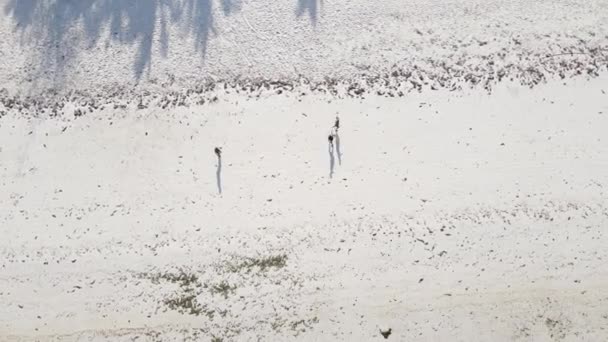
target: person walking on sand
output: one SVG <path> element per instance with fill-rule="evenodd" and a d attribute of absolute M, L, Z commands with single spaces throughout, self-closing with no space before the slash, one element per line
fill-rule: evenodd
<path fill-rule="evenodd" d="M 221 152 L 222 154 L 221 148 L 217 147 L 214 150 L 214 151 L 218 158 L 221 158 Z"/>
<path fill-rule="evenodd" d="M 338 135 L 339 125 L 340 125 L 339 121 L 339 117 L 337 116 L 336 115 L 336 119 L 334 124 L 331 129 L 331 134 L 332 136 L 336 136 Z"/>
<path fill-rule="evenodd" d="M 334 138 L 333 134 L 331 134 L 328 136 L 328 140 L 329 146 L 330 151 L 333 151 L 333 142 Z"/>

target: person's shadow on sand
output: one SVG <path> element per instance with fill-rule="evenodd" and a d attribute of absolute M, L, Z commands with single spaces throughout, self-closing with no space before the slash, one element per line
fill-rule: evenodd
<path fill-rule="evenodd" d="M 218 190 L 219 194 L 222 194 L 221 174 L 222 165 L 222 161 L 221 157 L 218 157 L 218 163 L 216 173 L 216 178 Z"/>
<path fill-rule="evenodd" d="M 223 194 L 222 193 L 221 174 L 222 166 L 221 149 L 217 148 L 215 148 L 215 153 L 217 157 L 218 163 L 217 162 L 216 177 L 216 181 L 218 189 L 219 194 Z"/>
<path fill-rule="evenodd" d="M 328 149 L 330 160 L 330 172 L 329 177 L 331 178 L 333 177 L 335 161 L 334 152 L 333 139 L 329 139 Z M 332 136 L 329 137 L 332 138 Z"/>
<path fill-rule="evenodd" d="M 341 165 L 341 160 L 342 154 L 340 148 L 340 138 L 336 130 L 335 137 L 336 147 L 336 151 L 338 159 L 339 165 Z"/>

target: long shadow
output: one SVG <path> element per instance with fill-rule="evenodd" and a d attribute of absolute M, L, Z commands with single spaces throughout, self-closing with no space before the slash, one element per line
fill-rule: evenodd
<path fill-rule="evenodd" d="M 340 147 L 340 139 L 339 135 L 336 130 L 336 133 L 334 134 L 334 138 L 336 145 L 336 151 L 338 158 L 339 165 L 341 165 L 341 159 L 342 155 Z"/>
<path fill-rule="evenodd" d="M 241 7 L 241 0 L 221 0 L 221 5 L 224 15 L 229 15 L 233 13 L 234 12 L 236 12 L 240 11 Z"/>
<path fill-rule="evenodd" d="M 149 73 L 151 66 L 151 55 L 153 40 L 153 35 L 155 27 L 158 2 L 146 0 L 135 0 L 133 6 L 127 8 L 128 17 L 130 23 L 127 37 L 139 37 L 138 48 L 138 53 L 133 65 L 133 69 L 136 79 L 140 79 L 146 69 Z"/>
<path fill-rule="evenodd" d="M 26 27 L 32 24 L 33 18 L 33 14 L 38 10 L 38 6 L 42 6 L 43 2 L 36 0 L 10 0 L 4 9 L 5 15 L 12 15 L 17 21 L 17 27 Z"/>
<path fill-rule="evenodd" d="M 316 25 L 317 21 L 319 2 L 320 4 L 321 0 L 298 0 L 298 5 L 296 9 L 296 16 L 299 17 L 307 13 L 313 25 Z"/>
<path fill-rule="evenodd" d="M 332 178 L 333 178 L 334 168 L 335 164 L 335 160 L 334 153 L 333 144 L 330 143 L 328 147 L 329 154 L 330 160 L 330 170 L 329 177 Z"/>
<path fill-rule="evenodd" d="M 213 26 L 212 5 L 211 0 L 186 0 L 184 7 L 188 16 L 187 20 L 191 25 L 189 26 L 190 34 L 192 34 L 196 37 L 195 42 L 195 49 L 201 52 L 203 58 L 206 54 L 206 52 L 210 34 L 214 31 Z"/>
<path fill-rule="evenodd" d="M 205 58 L 211 33 L 215 33 L 214 26 L 212 0 L 9 0 L 4 8 L 4 14 L 12 18 L 16 29 L 28 34 L 23 36 L 22 45 L 34 45 L 45 44 L 51 48 L 38 55 L 40 72 L 50 72 L 55 74 L 55 81 L 60 84 L 66 76 L 64 70 L 70 60 L 79 54 L 79 49 L 91 48 L 102 38 L 107 38 L 114 43 L 135 46 L 137 50 L 132 65 L 134 78 L 138 80 L 152 68 L 152 53 L 155 43 L 160 44 L 161 56 L 166 57 L 170 52 L 169 31 L 170 26 L 180 26 L 187 35 L 194 37 L 194 47 Z M 241 0 L 221 0 L 221 8 L 224 15 L 229 15 L 241 9 Z M 82 24 L 86 38 L 77 37 L 73 29 Z"/>
<path fill-rule="evenodd" d="M 218 157 L 218 162 L 216 172 L 216 181 L 218 189 L 219 194 L 222 194 L 221 172 L 222 166 L 222 161 L 221 157 Z"/>

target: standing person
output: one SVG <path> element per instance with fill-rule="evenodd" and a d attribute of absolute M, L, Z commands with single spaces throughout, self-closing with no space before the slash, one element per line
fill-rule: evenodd
<path fill-rule="evenodd" d="M 336 116 L 336 120 L 335 121 L 334 126 L 332 126 L 331 130 L 331 134 L 335 136 L 339 135 L 338 134 L 339 126 L 339 118 L 340 117 Z"/>

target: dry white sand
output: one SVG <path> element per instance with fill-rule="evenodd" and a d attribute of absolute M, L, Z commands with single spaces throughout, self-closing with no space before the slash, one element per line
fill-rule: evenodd
<path fill-rule="evenodd" d="M 424 89 L 393 98 L 377 95 L 378 85 L 366 87 L 364 98 L 305 91 L 268 91 L 252 97 L 250 91 L 205 90 L 200 98 L 218 100 L 197 105 L 197 94 L 169 93 L 148 80 L 131 89 L 135 61 L 137 41 L 113 41 L 105 50 L 94 44 L 88 50 L 75 43 L 73 59 L 52 70 L 36 86 L 27 80 L 41 63 L 24 51 L 51 38 L 67 44 L 62 36 L 45 35 L 42 40 L 28 41 L 36 29 L 52 34 L 54 27 L 16 21 L 20 1 L 3 0 L 1 54 L 8 57 L 0 69 L 6 90 L 0 98 L 0 198 L 0 341 L 183 341 L 363 341 L 384 340 L 379 331 L 391 328 L 390 341 L 603 341 L 608 339 L 608 90 L 605 53 L 568 55 L 565 69 L 598 66 L 586 75 L 557 81 L 552 70 L 534 89 L 521 85 L 525 61 L 510 71 L 515 80 L 494 84 L 491 95 L 481 86 L 454 91 Z M 554 2 L 540 1 L 523 14 L 524 2 L 457 2 L 429 7 L 418 1 L 401 8 L 403 22 L 419 13 L 446 14 L 450 8 L 470 11 L 480 6 L 506 21 L 507 27 L 548 14 L 556 24 L 546 29 L 554 41 L 589 34 L 585 26 L 607 16 L 602 1 Z M 399 5 L 395 0 L 364 15 L 365 8 L 334 12 L 340 2 L 324 1 L 325 12 L 302 0 L 303 16 L 296 5 L 283 8 L 298 28 L 316 22 L 307 34 L 321 36 L 352 26 L 349 17 L 379 23 Z M 181 46 L 178 28 L 171 26 L 173 41 L 167 61 L 154 51 L 150 71 L 162 75 L 161 65 L 174 66 L 183 79 L 171 83 L 171 91 L 182 87 L 196 68 L 187 38 Z M 264 17 L 255 2 L 234 2 L 213 2 L 216 13 L 237 18 L 232 27 L 270 37 L 274 28 L 261 29 L 245 16 Z M 217 52 L 224 36 L 216 32 L 210 39 L 204 67 L 231 74 L 212 61 L 235 54 Z M 248 44 L 280 47 L 291 38 L 307 49 L 315 49 L 316 41 L 292 34 Z M 291 64 L 310 67 L 310 77 L 327 72 L 320 60 L 290 57 L 279 69 Z M 546 46 L 530 44 L 543 27 L 521 26 L 528 53 L 544 53 Z M 353 45 L 393 46 L 372 31 L 349 40 Z M 327 137 L 336 115 L 341 119 L 339 139 L 329 151 Z M 87 90 L 64 98 L 44 90 L 55 82 L 60 92 Z M 128 92 L 104 97 L 95 84 Z M 395 27 L 376 27 L 395 37 L 410 23 Z M 85 33 L 87 14 L 70 24 Z M 44 97 L 45 104 L 33 105 L 28 93 Z M 221 170 L 212 149 L 223 147 Z M 253 76 L 269 77 L 270 68 L 251 71 Z M 470 26 L 461 25 L 453 35 L 467 36 Z M 602 46 L 608 38 L 596 33 L 595 46 Z M 400 44 L 390 57 L 407 56 Z M 77 10 L 64 1 L 64 17 Z M 96 13 L 104 0 L 81 12 Z M 220 13 L 227 3 L 240 11 Z M 516 43 L 506 53 L 521 56 Z M 34 69 L 9 68 L 9 61 Z M 382 59 L 367 58 L 370 65 L 382 65 Z M 429 40 L 415 54 L 434 47 Z M 351 62 L 359 50 L 341 56 Z M 447 52 L 438 59 L 459 60 Z M 176 98 L 186 105 L 165 105 Z M 219 32 L 223 18 L 214 21 Z M 16 106 L 11 94 L 20 94 Z"/>
<path fill-rule="evenodd" d="M 4 118 L 0 130 L 1 164 L 2 276 L 0 280 L 1 330 L 3 336 L 64 339 L 153 337 L 222 336 L 228 340 L 282 340 L 294 335 L 304 340 L 368 340 L 379 337 L 379 326 L 392 326 L 394 340 L 604 340 L 608 321 L 608 236 L 605 231 L 608 220 L 608 147 L 605 130 L 608 125 L 607 79 L 546 85 L 525 92 L 512 87 L 489 96 L 419 95 L 408 99 L 330 100 L 315 97 L 228 101 L 216 105 L 174 110 L 171 115 L 157 109 L 136 111 L 122 117 L 113 111 L 98 112 L 69 122 L 47 119 Z M 341 115 L 340 156 L 328 152 L 326 134 L 336 112 Z M 166 300 L 196 295 L 196 312 L 173 310 Z M 221 176 L 222 195 L 218 194 L 215 156 L 213 146 L 224 146 Z M 197 281 L 164 280 L 162 273 L 183 273 L 196 277 Z M 263 269 L 246 258 L 280 257 Z M 226 297 L 213 288 L 224 283 Z M 333 178 L 328 177 L 333 158 Z"/>

